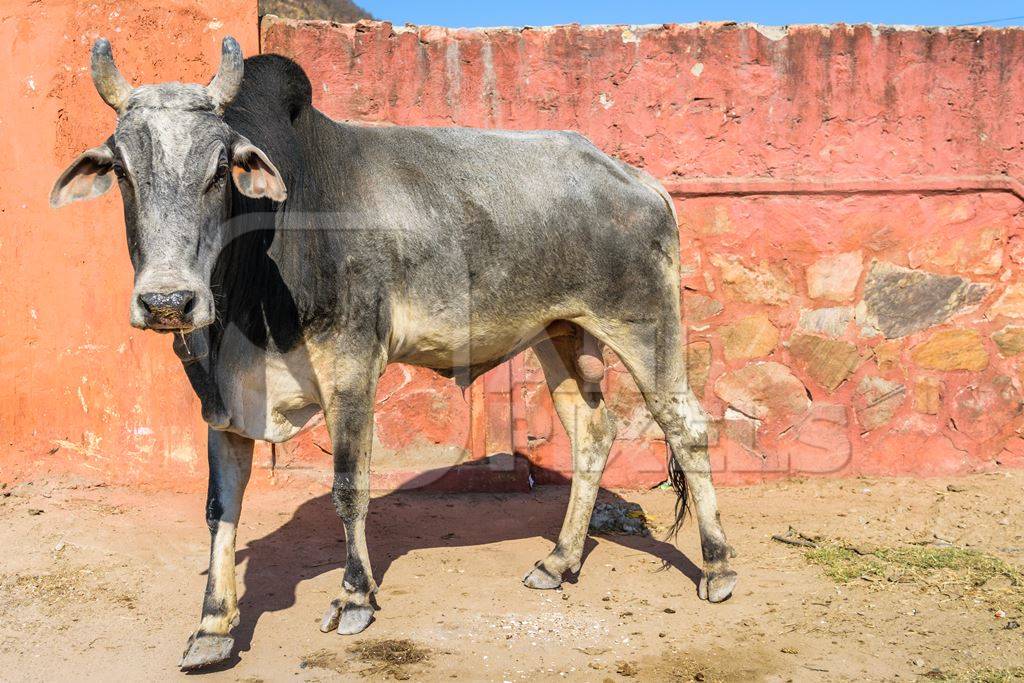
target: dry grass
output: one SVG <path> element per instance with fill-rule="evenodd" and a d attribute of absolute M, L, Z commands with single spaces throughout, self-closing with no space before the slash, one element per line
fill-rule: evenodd
<path fill-rule="evenodd" d="M 105 569 L 98 567 L 72 566 L 59 561 L 53 564 L 53 571 L 46 573 L 7 574 L 0 577 L 0 613 L 10 608 L 34 607 L 49 615 L 62 614 L 68 609 L 68 605 L 92 601 L 104 601 L 133 611 L 138 605 L 138 597 L 121 586 L 112 586 L 105 579 Z"/>
<path fill-rule="evenodd" d="M 84 568 L 72 568 L 70 569 L 59 569 L 53 573 L 41 574 L 22 574 L 11 577 L 5 583 L 11 586 L 12 595 L 17 595 L 24 601 L 35 601 L 48 605 L 55 605 L 68 600 L 82 591 L 82 586 L 92 582 L 92 572 Z"/>
<path fill-rule="evenodd" d="M 926 675 L 927 678 L 954 683 L 1019 683 L 1024 680 L 1024 668 L 1016 667 L 1007 669 L 979 669 L 953 674 L 944 674 Z"/>
<path fill-rule="evenodd" d="M 430 655 L 430 651 L 409 640 L 403 639 L 376 639 L 359 643 L 349 648 L 349 652 L 372 666 L 361 673 L 366 676 L 381 675 L 386 678 L 394 678 L 400 680 L 407 680 L 411 677 L 406 667 L 410 665 L 419 664 L 427 661 Z"/>
<path fill-rule="evenodd" d="M 304 656 L 300 663 L 300 668 L 306 669 L 313 668 L 333 671 L 337 673 L 346 673 L 347 669 L 346 662 L 335 652 L 326 649 L 322 649 L 310 653 Z"/>

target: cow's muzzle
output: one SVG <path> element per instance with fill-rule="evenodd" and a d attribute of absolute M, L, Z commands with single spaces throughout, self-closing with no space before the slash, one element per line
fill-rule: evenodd
<path fill-rule="evenodd" d="M 211 323 L 213 319 L 212 306 L 208 296 L 201 292 L 189 289 L 182 289 L 167 292 L 159 291 L 144 292 L 137 294 L 132 316 L 132 324 L 142 329 L 150 329 L 158 331 L 171 331 L 186 332 L 203 327 Z"/>

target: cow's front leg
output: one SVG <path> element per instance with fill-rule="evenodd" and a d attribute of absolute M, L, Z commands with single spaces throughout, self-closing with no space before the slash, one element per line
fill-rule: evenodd
<path fill-rule="evenodd" d="M 377 589 L 372 573 L 366 542 L 365 527 L 370 495 L 369 474 L 373 419 L 373 404 L 377 378 L 377 371 L 369 368 L 362 377 L 351 378 L 344 388 L 335 390 L 325 412 L 333 446 L 334 468 L 332 499 L 344 526 L 346 535 L 347 557 L 341 596 L 332 602 L 323 618 L 320 629 L 325 633 L 335 629 L 342 635 L 359 633 L 372 622 L 374 609 L 373 596 Z"/>
<path fill-rule="evenodd" d="M 191 636 L 180 664 L 181 669 L 189 670 L 211 665 L 229 658 L 234 644 L 229 632 L 238 622 L 237 596 L 235 578 L 235 540 L 243 493 L 250 476 L 254 444 L 253 440 L 230 433 L 210 429 L 208 436 L 209 482 L 206 512 L 206 519 L 211 532 L 211 547 L 206 591 L 203 602 L 201 623 L 197 631 Z"/>

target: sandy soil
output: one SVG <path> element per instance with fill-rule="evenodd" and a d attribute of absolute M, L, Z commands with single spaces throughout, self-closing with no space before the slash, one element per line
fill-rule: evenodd
<path fill-rule="evenodd" d="M 518 582 L 524 571 L 549 551 L 564 511 L 567 488 L 546 486 L 526 495 L 434 495 L 410 493 L 382 495 L 372 503 L 369 534 L 381 608 L 369 630 L 355 637 L 320 634 L 316 623 L 340 584 L 344 541 L 325 490 L 310 485 L 279 487 L 262 484 L 247 497 L 238 546 L 242 623 L 235 631 L 237 655 L 228 665 L 201 677 L 237 681 L 408 679 L 417 680 L 796 680 L 1010 680 L 1024 664 L 1024 628 L 1006 628 L 1024 622 L 1022 589 L 1000 576 L 977 588 L 966 588 L 948 575 L 929 581 L 872 577 L 837 583 L 805 558 L 806 549 L 770 540 L 789 529 L 869 548 L 947 542 L 992 554 L 1024 570 L 1023 472 L 1003 472 L 956 479 L 808 481 L 721 490 L 721 508 L 741 577 L 735 597 L 720 606 L 703 603 L 694 594 L 699 554 L 694 523 L 682 530 L 679 549 L 654 537 L 602 536 L 593 538 L 579 580 L 560 591 L 529 591 Z M 0 680 L 156 680 L 184 678 L 175 668 L 187 637 L 198 621 L 207 551 L 202 493 L 140 492 L 57 482 L 33 482 L 0 489 Z M 670 519 L 672 498 L 666 491 L 621 494 L 664 523 Z"/>

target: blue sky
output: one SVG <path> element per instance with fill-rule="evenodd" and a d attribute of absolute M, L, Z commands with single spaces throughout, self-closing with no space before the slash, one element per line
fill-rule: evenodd
<path fill-rule="evenodd" d="M 545 25 L 563 23 L 631 23 L 635 24 L 713 20 L 750 21 L 773 25 L 800 23 L 865 22 L 895 24 L 952 25 L 979 23 L 1001 26 L 1024 25 L 1024 2 L 1001 2 L 993 1 L 953 2 L 909 0 L 862 0 L 858 2 L 842 2 L 783 0 L 719 0 L 715 2 L 694 2 L 662 0 L 567 0 L 355 0 L 359 4 L 378 18 L 401 24 L 407 22 L 455 27 L 514 25 Z"/>

